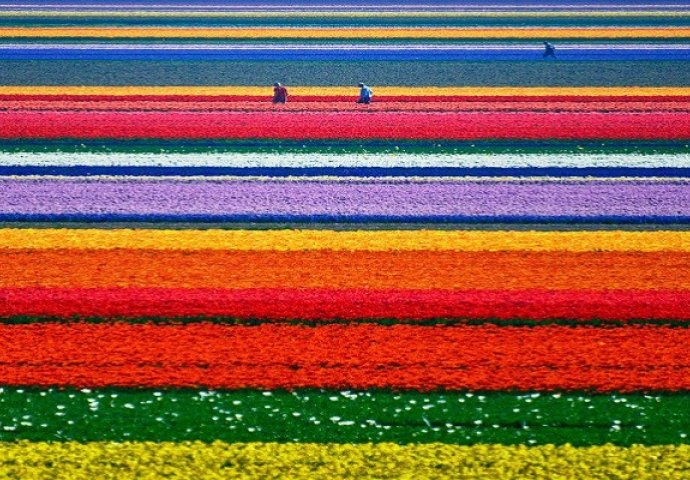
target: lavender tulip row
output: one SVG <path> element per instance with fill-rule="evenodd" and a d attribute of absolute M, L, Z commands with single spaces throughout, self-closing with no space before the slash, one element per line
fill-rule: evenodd
<path fill-rule="evenodd" d="M 302 180 L 280 179 L 184 179 L 178 178 L 126 180 L 111 178 L 7 178 L 0 180 L 0 220 L 76 219 L 87 220 L 177 219 L 296 220 L 304 219 L 380 221 L 385 219 L 426 221 L 539 219 L 564 220 L 674 221 L 690 218 L 690 181 L 651 179 L 640 180 L 480 179 L 335 180 L 331 179 Z"/>

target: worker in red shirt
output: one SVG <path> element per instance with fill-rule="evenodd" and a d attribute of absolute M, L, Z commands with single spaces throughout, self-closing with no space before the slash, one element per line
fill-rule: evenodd
<path fill-rule="evenodd" d="M 288 93 L 287 89 L 279 82 L 276 82 L 273 89 L 274 93 L 272 101 L 275 104 L 283 104 L 287 103 Z"/>

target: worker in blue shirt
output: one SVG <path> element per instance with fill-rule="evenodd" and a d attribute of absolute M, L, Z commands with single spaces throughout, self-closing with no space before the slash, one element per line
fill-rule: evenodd
<path fill-rule="evenodd" d="M 373 91 L 367 86 L 363 83 L 359 83 L 358 85 L 360 89 L 360 94 L 357 103 L 370 104 L 373 96 Z"/>
<path fill-rule="evenodd" d="M 543 58 L 545 59 L 549 57 L 556 59 L 555 48 L 552 44 L 547 41 L 543 42 L 545 50 L 544 49 Z"/>

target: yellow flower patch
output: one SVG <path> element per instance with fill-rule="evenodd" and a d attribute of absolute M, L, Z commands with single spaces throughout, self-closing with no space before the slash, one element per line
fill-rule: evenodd
<path fill-rule="evenodd" d="M 573 252 L 616 251 L 650 252 L 671 251 L 683 252 L 690 251 L 690 231 L 582 231 L 574 232 L 534 231 L 443 231 L 439 230 L 365 231 L 293 230 L 206 230 L 86 229 L 0 229 L 0 249 L 111 249 L 289 251 L 328 250 L 337 251 L 567 251 Z"/>
<path fill-rule="evenodd" d="M 538 447 L 490 445 L 461 446 L 442 444 L 416 444 L 402 446 L 390 443 L 370 444 L 304 444 L 250 443 L 240 444 L 187 442 L 183 443 L 76 443 L 17 442 L 0 444 L 0 478 L 45 479 L 175 479 L 289 478 L 294 479 L 435 479 L 439 478 L 468 479 L 620 479 L 627 478 L 639 480 L 686 479 L 690 476 L 690 446 L 684 445 L 618 447 L 611 445 L 576 448 L 568 445 L 560 446 L 547 445 Z"/>

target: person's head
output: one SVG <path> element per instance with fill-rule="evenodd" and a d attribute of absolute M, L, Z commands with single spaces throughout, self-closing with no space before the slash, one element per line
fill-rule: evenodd
<path fill-rule="evenodd" d="M 275 82 L 274 85 L 276 87 L 280 87 L 283 85 L 279 82 Z"/>
<path fill-rule="evenodd" d="M 548 41 L 544 41 L 543 43 L 545 46 L 549 46 L 550 45 Z"/>
<path fill-rule="evenodd" d="M 365 86 L 364 83 L 358 83 L 358 87 L 363 88 Z"/>

